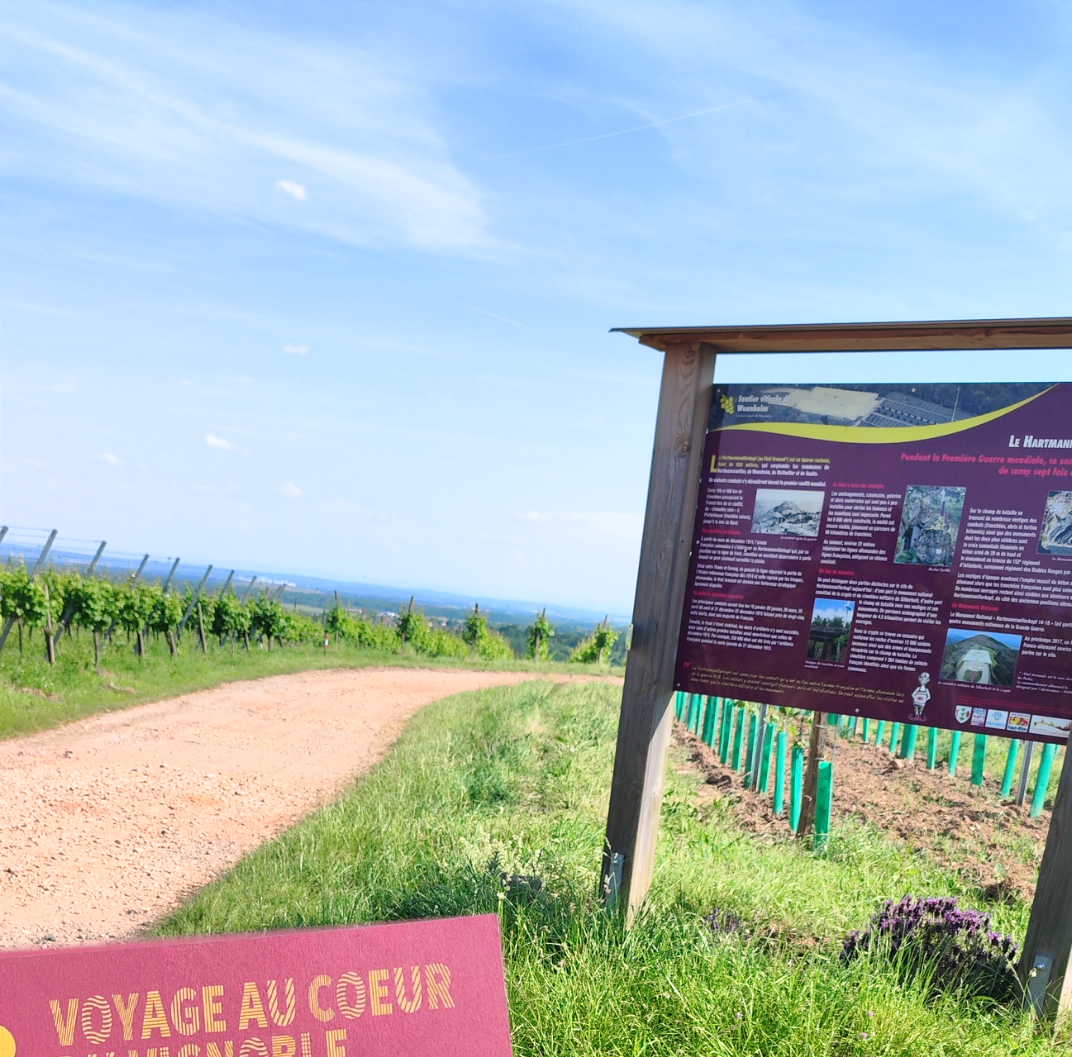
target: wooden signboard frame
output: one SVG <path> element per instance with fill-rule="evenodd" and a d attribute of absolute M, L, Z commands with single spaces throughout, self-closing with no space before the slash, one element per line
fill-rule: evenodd
<path fill-rule="evenodd" d="M 676 650 L 682 614 L 715 361 L 718 354 L 1012 349 L 1072 349 L 1072 318 L 1054 318 L 732 327 L 614 328 L 665 354 L 633 615 L 633 635 L 624 686 L 606 832 L 602 876 L 607 905 L 622 908 L 631 921 L 646 897 L 652 878 L 672 720 L 671 704 Z M 1041 1015 L 1052 1018 L 1072 1007 L 1072 838 L 1072 767 L 1063 767 L 1022 958 L 1022 978 L 1030 1002 Z"/>

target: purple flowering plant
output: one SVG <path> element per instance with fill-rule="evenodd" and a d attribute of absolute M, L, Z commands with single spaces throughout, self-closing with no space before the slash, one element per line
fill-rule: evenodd
<path fill-rule="evenodd" d="M 842 957 L 846 962 L 863 952 L 871 952 L 890 961 L 906 978 L 929 974 L 929 986 L 935 994 L 960 988 L 1001 1001 L 1012 997 L 1018 988 L 1015 972 L 1018 949 L 1012 938 L 992 929 L 990 916 L 975 909 L 959 907 L 956 897 L 915 897 L 907 895 L 899 902 L 888 900 L 876 911 L 865 931 L 853 931 L 845 938 Z"/>

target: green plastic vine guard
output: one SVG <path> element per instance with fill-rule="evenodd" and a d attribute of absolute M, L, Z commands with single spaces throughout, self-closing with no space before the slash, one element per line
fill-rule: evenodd
<path fill-rule="evenodd" d="M 735 772 L 739 770 L 741 765 L 742 749 L 742 744 L 744 732 L 745 718 L 745 710 L 743 706 L 738 704 L 735 709 L 735 728 L 733 738 L 733 743 L 731 763 L 732 768 Z"/>
<path fill-rule="evenodd" d="M 797 745 L 792 748 L 791 761 L 790 798 L 790 829 L 795 834 L 798 828 L 801 809 L 803 775 L 804 769 L 805 752 L 803 746 Z"/>
<path fill-rule="evenodd" d="M 1015 775 L 1015 771 L 1019 747 L 1020 743 L 1019 739 L 1014 738 L 1009 740 L 1009 744 L 1001 789 L 1001 795 L 1005 797 L 1010 796 Z"/>
<path fill-rule="evenodd" d="M 982 786 L 984 781 L 987 739 L 986 734 L 975 734 L 972 762 L 972 770 L 971 785 L 976 786 Z"/>
<path fill-rule="evenodd" d="M 956 729 L 952 734 L 948 771 L 950 776 L 955 776 L 957 768 L 959 755 L 961 744 L 962 732 Z"/>
<path fill-rule="evenodd" d="M 904 729 L 902 741 L 899 753 L 900 758 L 911 761 L 914 760 L 916 749 L 919 727 L 913 724 L 908 724 Z"/>
<path fill-rule="evenodd" d="M 759 792 L 763 794 L 768 793 L 770 782 L 770 765 L 775 729 L 775 723 L 767 722 L 764 726 L 761 756 L 759 767 Z"/>
<path fill-rule="evenodd" d="M 1043 810 L 1050 779 L 1053 761 L 1057 746 L 1052 743 L 1046 743 L 1043 748 L 1030 810 L 1029 817 L 1034 818 L 1039 816 Z"/>
<path fill-rule="evenodd" d="M 886 721 L 879 721 L 877 727 L 875 743 L 877 747 L 881 747 L 884 739 L 886 727 Z"/>
<path fill-rule="evenodd" d="M 707 697 L 703 717 L 701 738 L 704 743 L 711 747 L 713 741 L 715 724 L 717 716 L 719 699 L 716 697 Z"/>
<path fill-rule="evenodd" d="M 891 755 L 896 755 L 898 750 L 902 728 L 901 723 L 893 723 L 891 731 L 890 743 L 889 747 Z"/>
<path fill-rule="evenodd" d="M 722 714 L 719 748 L 719 759 L 724 765 L 728 762 L 730 754 L 734 708 L 734 702 L 730 699 L 724 699 Z"/>
<path fill-rule="evenodd" d="M 775 754 L 775 783 L 773 801 L 773 810 L 776 817 L 784 814 L 785 807 L 784 800 L 786 769 L 787 737 L 785 730 L 779 730 L 776 737 Z"/>
<path fill-rule="evenodd" d="M 754 771 L 758 763 L 759 747 L 757 740 L 758 734 L 758 716 L 750 711 L 748 722 L 746 759 L 744 781 L 746 788 L 751 788 Z"/>
<path fill-rule="evenodd" d="M 927 768 L 934 771 L 937 761 L 937 744 L 938 732 L 937 728 L 932 727 L 928 729 L 927 742 Z"/>
<path fill-rule="evenodd" d="M 832 810 L 833 774 L 833 764 L 828 761 L 820 761 L 818 768 L 818 776 L 814 830 L 814 850 L 822 850 L 828 845 L 830 831 Z"/>
<path fill-rule="evenodd" d="M 870 736 L 870 719 L 864 718 L 862 726 L 862 740 L 865 744 L 869 742 Z"/>

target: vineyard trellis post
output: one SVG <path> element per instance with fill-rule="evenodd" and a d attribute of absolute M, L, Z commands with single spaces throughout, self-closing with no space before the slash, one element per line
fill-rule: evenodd
<path fill-rule="evenodd" d="M 193 610 L 198 601 L 205 583 L 213 569 L 213 565 L 209 565 L 206 570 L 185 611 L 176 633 L 176 640 L 178 641 Z"/>
<path fill-rule="evenodd" d="M 76 602 L 72 598 L 68 603 L 58 629 L 55 636 L 54 643 L 58 643 L 63 634 L 67 631 L 74 613 Z M 87 566 L 84 576 L 88 577 L 92 575 L 106 546 L 106 541 L 101 541 L 95 554 Z"/>
<path fill-rule="evenodd" d="M 46 559 L 48 554 L 57 535 L 58 530 L 53 528 L 30 574 L 30 579 L 34 578 Z M 0 650 L 2 650 L 5 644 L 16 619 L 14 616 L 8 618 L 0 637 Z M 4 535 L 8 529 L 5 525 Z"/>

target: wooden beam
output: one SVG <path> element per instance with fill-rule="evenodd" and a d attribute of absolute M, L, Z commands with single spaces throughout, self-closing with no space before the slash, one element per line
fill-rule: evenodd
<path fill-rule="evenodd" d="M 672 720 L 671 697 L 678 636 L 682 613 L 715 360 L 714 349 L 701 343 L 677 343 L 667 349 L 663 370 L 632 623 L 633 635 L 624 686 L 607 826 L 602 877 L 609 904 L 625 898 L 630 919 L 645 898 L 651 882 Z"/>
<path fill-rule="evenodd" d="M 882 351 L 1065 348 L 1072 347 L 1072 318 L 1050 318 L 906 322 L 659 328 L 615 328 L 638 339 L 641 343 L 663 351 L 678 343 L 707 343 L 719 353 Z"/>
<path fill-rule="evenodd" d="M 1020 974 L 1028 1002 L 1043 1019 L 1055 1021 L 1072 1011 L 1072 974 L 1069 970 L 1072 951 L 1072 799 L 1072 761 L 1067 748 L 1039 873 L 1038 882 L 1022 953 Z"/>

